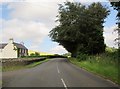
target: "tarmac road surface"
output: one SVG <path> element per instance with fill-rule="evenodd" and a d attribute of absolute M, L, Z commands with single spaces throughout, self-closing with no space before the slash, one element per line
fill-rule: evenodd
<path fill-rule="evenodd" d="M 69 89 L 69 87 L 117 87 L 117 85 L 113 83 L 112 82 L 102 78 L 98 76 L 84 70 L 72 64 L 65 58 L 54 58 L 47 62 L 41 64 L 33 68 L 20 70 L 8 72 L 3 72 L 3 87 L 64 87 L 64 89 Z"/>

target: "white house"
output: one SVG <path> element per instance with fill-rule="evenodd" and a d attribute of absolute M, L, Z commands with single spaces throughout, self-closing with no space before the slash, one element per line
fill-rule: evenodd
<path fill-rule="evenodd" d="M 28 50 L 24 45 L 19 43 L 15 43 L 13 39 L 11 39 L 13 38 L 9 39 L 9 42 L 4 44 L 0 44 L 0 58 L 17 58 L 23 56 L 27 56 L 28 54 Z"/>

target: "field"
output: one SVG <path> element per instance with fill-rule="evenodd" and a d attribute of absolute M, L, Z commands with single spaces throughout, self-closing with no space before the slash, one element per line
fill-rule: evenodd
<path fill-rule="evenodd" d="M 97 55 L 87 56 L 87 55 L 83 57 L 82 56 L 78 58 L 69 58 L 69 61 L 74 64 L 78 66 L 94 73 L 110 80 L 116 83 L 119 83 L 120 85 L 120 82 L 118 78 L 119 77 L 119 73 L 120 69 L 117 67 L 119 66 L 118 63 L 118 52 L 114 50 L 115 51 L 111 50 L 110 50 L 106 49 L 108 50 L 104 53 Z M 83 59 L 84 59 L 85 57 L 85 60 L 80 60 Z"/>
<path fill-rule="evenodd" d="M 48 53 L 44 52 L 40 52 L 31 50 L 28 50 L 28 55 L 31 56 L 29 55 L 36 52 L 40 54 L 39 55 L 43 56 L 44 55 L 55 55 L 53 54 Z"/>

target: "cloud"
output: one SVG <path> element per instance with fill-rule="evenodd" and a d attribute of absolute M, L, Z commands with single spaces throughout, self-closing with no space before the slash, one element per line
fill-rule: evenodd
<path fill-rule="evenodd" d="M 7 10 L 8 8 L 10 12 L 9 15 L 10 17 L 16 19 L 27 20 L 38 21 L 46 24 L 47 26 L 52 27 L 53 27 L 54 24 L 55 26 L 55 21 L 56 17 L 58 14 L 58 8 L 59 8 L 58 4 L 65 2 L 66 0 L 13 0 L 11 1 L 7 0 L 9 1 L 6 0 Z M 75 0 L 67 0 L 73 2 Z"/>
<path fill-rule="evenodd" d="M 118 36 L 117 32 L 113 30 L 115 30 L 115 28 L 117 28 L 116 24 L 115 26 L 107 27 L 104 28 L 104 36 L 106 45 L 110 47 L 117 47 L 117 45 L 115 41 L 115 40 Z"/>
<path fill-rule="evenodd" d="M 0 2 L 65 2 L 66 0 L 4 0 L 0 0 Z M 102 2 L 109 2 L 109 0 L 67 0 L 68 1 L 74 2 L 72 1 L 83 2 L 99 2 L 97 1 Z M 117 1 L 118 1 L 119 0 L 117 0 Z"/>
<path fill-rule="evenodd" d="M 75 1 L 83 3 L 87 3 L 90 2 L 88 3 L 93 2 L 109 2 L 109 0 L 77 0 Z"/>
<path fill-rule="evenodd" d="M 40 44 L 48 34 L 50 30 L 50 29 L 47 28 L 45 24 L 39 22 L 31 21 L 25 21 L 17 19 L 14 19 L 10 20 L 4 20 L 2 21 L 3 25 L 2 36 L 3 40 L 7 40 L 12 37 L 12 38 L 16 38 L 14 39 L 21 41 L 26 41 L 24 42 L 28 41 L 32 43 L 31 44 L 37 45 L 40 46 L 37 44 Z"/>
<path fill-rule="evenodd" d="M 64 49 L 66 48 L 62 48 L 64 47 L 59 45 L 55 47 L 50 50 L 49 53 L 56 54 L 61 54 L 66 53 L 68 52 Z"/>
<path fill-rule="evenodd" d="M 57 15 L 57 10 L 56 5 L 53 4 L 55 3 L 51 3 L 51 4 L 47 2 L 40 2 L 42 3 L 32 2 L 33 3 L 29 2 L 20 2 L 22 3 L 16 2 L 12 2 L 14 3 L 10 3 L 9 6 L 10 9 L 15 9 L 11 12 L 10 16 L 11 14 L 12 18 L 22 19 L 26 20 L 30 20 L 45 21 L 43 22 L 51 20 L 51 18 L 55 17 L 56 13 Z"/>
<path fill-rule="evenodd" d="M 10 10 L 11 8 L 12 10 L 13 11 L 9 14 L 14 18 L 28 20 L 34 20 L 46 22 L 46 21 L 49 22 L 55 18 L 57 14 L 58 8 L 59 6 L 57 5 L 64 2 L 67 0 L 34 0 L 36 1 L 32 0 L 25 0 L 22 2 L 9 2 L 8 6 Z M 68 1 L 72 1 L 74 0 L 70 0 Z"/>
<path fill-rule="evenodd" d="M 93 3 L 94 2 L 101 2 L 104 7 L 104 3 L 105 5 L 106 6 L 105 2 L 106 3 L 110 4 L 109 3 L 109 0 L 76 0 L 74 1 L 79 2 L 83 4 L 83 5 L 87 5 L 87 6 Z"/>
<path fill-rule="evenodd" d="M 0 2 L 64 2 L 66 0 L 0 0 Z M 70 1 L 75 1 L 73 0 L 67 0 Z"/>

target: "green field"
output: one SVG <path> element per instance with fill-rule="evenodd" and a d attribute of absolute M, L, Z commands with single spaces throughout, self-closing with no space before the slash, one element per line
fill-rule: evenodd
<path fill-rule="evenodd" d="M 110 52 L 110 51 L 102 54 L 91 56 L 87 56 L 86 58 L 88 59 L 84 60 L 81 60 L 82 58 L 81 56 L 81 59 L 79 58 L 69 58 L 69 61 L 74 64 L 78 66 L 94 73 L 108 79 L 114 81 L 112 82 L 119 83 L 120 85 L 120 81 L 118 79 L 118 72 L 119 74 L 118 69 L 120 72 L 120 69 L 118 67 L 118 52 Z"/>

